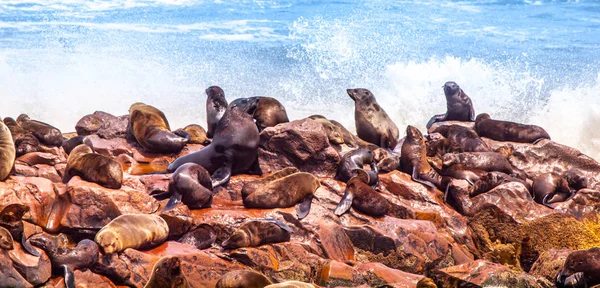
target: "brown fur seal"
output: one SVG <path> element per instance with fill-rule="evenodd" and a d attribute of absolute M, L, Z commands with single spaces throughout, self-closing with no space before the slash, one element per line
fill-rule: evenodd
<path fill-rule="evenodd" d="M 6 228 L 10 233 L 13 239 L 19 241 L 24 249 L 26 251 L 32 255 L 37 256 L 41 254 L 28 243 L 24 231 L 24 227 L 22 219 L 25 213 L 29 212 L 30 208 L 22 204 L 16 204 L 11 204 L 5 207 L 0 212 L 0 226 Z"/>
<path fill-rule="evenodd" d="M 177 242 L 188 244 L 193 246 L 200 250 L 206 249 L 211 247 L 213 243 L 215 243 L 217 237 L 217 233 L 215 229 L 211 226 L 207 224 L 202 224 L 193 230 L 188 232 L 181 237 Z"/>
<path fill-rule="evenodd" d="M 549 134 L 541 127 L 534 125 L 528 125 L 505 121 L 491 119 L 489 115 L 485 113 L 478 115 L 475 124 L 475 130 L 479 136 L 489 138 L 498 141 L 504 141 L 528 143 L 535 143 L 540 140 L 545 139 L 550 139 Z"/>
<path fill-rule="evenodd" d="M 531 193 L 532 189 L 531 185 L 524 180 L 513 177 L 505 173 L 501 172 L 493 171 L 494 172 L 489 172 L 481 176 L 473 185 L 473 189 L 470 193 L 470 197 L 474 197 L 481 194 L 485 193 L 502 184 L 510 182 L 515 182 L 522 183 L 527 189 Z"/>
<path fill-rule="evenodd" d="M 479 169 L 472 168 L 468 168 L 461 164 L 455 164 L 442 171 L 442 176 L 446 176 L 458 179 L 466 180 L 469 184 L 473 185 L 478 179 L 487 173 L 486 171 Z"/>
<path fill-rule="evenodd" d="M 118 216 L 100 230 L 95 237 L 95 241 L 103 250 L 105 254 L 110 254 L 119 252 L 127 248 L 140 249 L 144 249 L 159 245 L 165 241 L 169 234 L 169 230 L 168 225 L 164 219 L 157 215 L 151 214 L 127 214 Z"/>
<path fill-rule="evenodd" d="M 200 165 L 193 163 L 187 163 L 180 166 L 171 176 L 169 182 L 168 190 L 171 195 L 169 202 L 165 206 L 162 211 L 163 213 L 176 207 L 176 204 L 183 203 L 191 209 L 196 209 L 210 207 L 212 202 L 212 180 L 209 173 Z"/>
<path fill-rule="evenodd" d="M 151 275 L 149 280 L 143 288 L 193 288 L 188 282 L 185 276 L 183 275 L 181 267 L 181 261 L 178 257 L 174 256 L 167 256 L 161 258 L 154 266 L 152 270 Z"/>
<path fill-rule="evenodd" d="M 449 139 L 439 139 L 441 140 L 431 141 L 427 147 L 427 151 L 426 155 L 430 157 L 437 157 L 441 159 L 445 154 L 450 153 L 459 153 L 463 152 L 462 147 L 457 143 Z"/>
<path fill-rule="evenodd" d="M 287 167 L 281 170 L 275 172 L 267 176 L 261 178 L 257 180 L 246 183 L 243 187 L 241 192 L 243 200 L 249 195 L 253 193 L 260 188 L 275 180 L 288 176 L 292 174 L 300 172 L 299 168 L 293 167 Z"/>
<path fill-rule="evenodd" d="M 256 121 L 256 124 L 260 132 L 261 131 L 268 127 L 273 127 L 281 123 L 285 123 L 289 122 L 289 120 L 284 106 L 277 100 L 275 98 L 262 96 L 256 96 L 259 100 L 257 107 L 254 113 L 253 117 Z"/>
<path fill-rule="evenodd" d="M 441 187 L 441 177 L 431 166 L 427 161 L 425 140 L 421 132 L 416 128 L 409 125 L 406 131 L 407 136 L 402 146 L 401 153 L 400 164 L 401 171 L 405 172 L 412 176 L 413 181 L 432 187 Z"/>
<path fill-rule="evenodd" d="M 312 284 L 299 281 L 287 281 L 279 283 L 278 283 L 265 286 L 264 288 L 312 288 L 319 287 Z"/>
<path fill-rule="evenodd" d="M 269 218 L 267 219 L 259 219 L 250 221 L 245 223 L 241 226 L 227 239 L 222 243 L 222 247 L 226 249 L 235 249 L 243 247 L 255 247 L 271 243 L 285 242 L 290 241 L 290 233 L 295 232 L 292 228 L 279 220 Z"/>
<path fill-rule="evenodd" d="M 474 130 L 458 125 L 445 125 L 437 128 L 432 132 L 439 133 L 448 139 L 460 145 L 460 146 L 464 152 L 488 152 L 492 150 L 489 147 L 478 135 Z"/>
<path fill-rule="evenodd" d="M 447 121 L 469 121 L 471 122 L 475 120 L 475 113 L 471 99 L 467 96 L 457 83 L 448 80 L 443 87 L 447 105 L 447 113 L 436 115 L 431 118 L 426 125 L 427 130 L 436 122 Z"/>
<path fill-rule="evenodd" d="M 14 241 L 12 236 L 9 231 L 5 228 L 0 226 L 0 248 L 1 248 L 5 250 L 10 250 L 14 249 L 13 242 Z"/>
<path fill-rule="evenodd" d="M 447 154 L 443 156 L 443 166 L 448 167 L 457 164 L 461 164 L 465 167 L 478 169 L 490 172 L 495 171 L 503 172 L 515 177 L 522 179 L 526 178 L 524 173 L 511 165 L 507 159 L 501 154 L 494 152 L 465 152 L 461 153 Z"/>
<path fill-rule="evenodd" d="M 569 187 L 570 187 L 576 191 L 583 189 L 588 188 L 588 180 L 586 179 L 584 174 L 579 170 L 575 168 L 571 168 L 563 173 L 563 177 L 568 183 Z"/>
<path fill-rule="evenodd" d="M 32 244 L 44 250 L 50 259 L 53 269 L 53 273 L 57 274 L 64 273 L 65 286 L 68 288 L 76 288 L 75 283 L 74 270 L 89 268 L 95 264 L 98 260 L 99 254 L 99 250 L 98 246 L 95 242 L 88 239 L 85 239 L 79 242 L 75 247 L 71 248 L 60 245 L 58 240 L 55 237 L 43 234 L 35 234 L 30 240 Z"/>
<path fill-rule="evenodd" d="M 189 138 L 183 138 L 171 132 L 169 124 L 163 112 L 152 106 L 138 102 L 131 105 L 129 109 L 129 123 L 128 130 L 134 137 L 141 147 L 150 152 L 167 153 L 176 153 L 180 151 L 189 140 Z"/>
<path fill-rule="evenodd" d="M 400 159 L 402 158 L 395 155 L 391 155 L 387 157 L 386 157 L 380 161 L 377 165 L 379 174 L 380 173 L 387 173 L 396 170 L 400 168 Z"/>
<path fill-rule="evenodd" d="M 63 137 L 60 130 L 46 123 L 30 119 L 26 114 L 22 114 L 18 116 L 16 121 L 22 128 L 32 133 L 42 143 L 48 146 L 62 146 Z"/>
<path fill-rule="evenodd" d="M 216 284 L 216 288 L 262 288 L 273 283 L 261 273 L 249 270 L 237 270 L 235 271 L 231 271 L 222 276 Z"/>
<path fill-rule="evenodd" d="M 381 147 L 365 141 L 361 139 L 353 134 L 348 130 L 340 123 L 334 120 L 329 120 L 332 124 L 338 127 L 342 133 L 343 138 L 344 140 L 344 144 L 345 144 L 350 147 L 354 147 L 367 148 L 371 150 L 373 150 Z"/>
<path fill-rule="evenodd" d="M 88 146 L 92 147 L 93 145 L 90 141 L 86 141 L 86 136 L 74 136 L 74 137 L 67 139 L 63 140 L 63 142 L 61 146 L 67 155 L 71 154 L 71 151 L 76 147 L 82 144 L 84 144 L 85 141 Z M 119 154 L 122 155 L 127 155 L 125 154 Z"/>
<path fill-rule="evenodd" d="M 377 145 L 382 148 L 388 148 L 393 150 L 397 145 L 399 137 L 399 131 L 397 127 L 387 114 L 384 109 L 379 106 L 374 96 L 369 90 L 360 88 L 354 89 L 347 89 L 347 93 L 355 102 L 355 124 L 358 137 L 370 143 Z"/>
<path fill-rule="evenodd" d="M 300 202 L 296 209 L 299 219 L 304 218 L 310 211 L 311 202 L 314 194 L 320 185 L 319 180 L 312 174 L 304 172 L 298 172 L 272 181 L 256 190 L 255 192 L 247 196 L 243 201 L 245 208 L 260 208 L 264 209 L 277 208 L 285 208 L 290 207 Z"/>
<path fill-rule="evenodd" d="M 210 141 L 207 136 L 207 133 L 204 128 L 199 125 L 195 124 L 190 124 L 183 128 L 178 129 L 172 132 L 181 137 L 185 138 L 189 135 L 190 138 L 188 142 L 190 144 L 194 144 L 209 145 Z"/>
<path fill-rule="evenodd" d="M 99 154 L 95 154 L 91 148 L 85 144 L 81 144 L 72 150 L 67 161 L 67 165 L 64 174 L 63 183 L 67 183 L 74 176 L 79 176 L 84 180 L 96 183 L 102 186 L 113 189 L 119 189 L 121 186 L 123 178 L 123 173 L 121 165 L 112 159 Z"/>
<path fill-rule="evenodd" d="M 13 139 L 16 149 L 16 153 L 17 157 L 31 152 L 36 152 L 40 151 L 40 143 L 38 139 L 30 132 L 24 129 L 11 117 L 4 118 L 4 123 L 9 129 Z"/>
<path fill-rule="evenodd" d="M 380 195 L 370 186 L 367 184 L 371 181 L 368 173 L 362 169 L 353 170 L 354 177 L 347 182 L 345 191 L 343 196 L 336 208 L 334 212 L 335 215 L 340 216 L 346 212 L 352 207 L 357 210 L 367 215 L 375 217 L 381 217 L 387 214 L 390 208 L 390 205 L 387 199 Z"/>
<path fill-rule="evenodd" d="M 209 86 L 205 91 L 207 95 L 206 107 L 207 123 L 207 136 L 212 139 L 215 132 L 219 121 L 223 116 L 227 110 L 228 104 L 224 95 L 224 91 L 220 87 L 216 86 Z"/>
<path fill-rule="evenodd" d="M 246 173 L 252 168 L 258 166 L 258 147 L 260 140 L 259 133 L 252 117 L 259 101 L 258 98 L 240 98 L 232 102 L 227 108 L 226 112 L 218 123 L 212 143 L 201 150 L 182 157 L 178 158 L 168 166 L 168 171 L 173 172 L 180 166 L 186 163 L 195 163 L 205 168 L 213 176 L 213 189 L 228 182 L 231 175 L 242 173 Z"/>
<path fill-rule="evenodd" d="M 574 196 L 576 191 L 572 190 L 569 186 L 567 181 L 561 175 L 554 173 L 545 173 L 533 179 L 533 200 L 538 203 L 553 209 L 552 203 L 563 202 L 568 200 Z"/>
<path fill-rule="evenodd" d="M 0 181 L 4 181 L 8 176 L 14 167 L 14 163 L 16 158 L 16 152 L 15 145 L 13 141 L 11 133 L 7 126 L 2 122 L 0 120 Z"/>
<path fill-rule="evenodd" d="M 367 183 L 372 186 L 376 186 L 378 182 L 378 178 L 377 174 L 378 172 L 377 163 L 375 163 L 373 155 L 371 151 L 365 148 L 360 148 L 358 149 L 347 153 L 343 156 L 338 164 L 338 169 L 336 174 L 335 179 L 345 182 L 349 181 L 353 176 L 354 172 L 352 171 L 355 169 L 362 169 L 364 165 L 369 165 L 372 171 L 366 171 L 371 182 Z"/>
<path fill-rule="evenodd" d="M 561 270 L 556 277 L 556 288 L 571 287 L 591 287 L 600 284 L 600 248 L 594 247 L 587 250 L 572 251 L 567 257 Z"/>
<path fill-rule="evenodd" d="M 321 124 L 325 131 L 328 137 L 329 142 L 332 144 L 340 145 L 345 143 L 343 134 L 342 129 L 338 126 L 334 124 L 326 118 L 320 115 L 313 115 L 308 117 L 308 118 Z"/>

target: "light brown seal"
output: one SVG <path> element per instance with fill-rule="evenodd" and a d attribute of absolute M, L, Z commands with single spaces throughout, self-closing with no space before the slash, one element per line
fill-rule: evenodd
<path fill-rule="evenodd" d="M 194 144 L 209 145 L 210 141 L 207 136 L 207 133 L 204 128 L 199 125 L 195 124 L 190 124 L 183 128 L 178 129 L 172 132 L 182 138 L 186 138 L 189 135 L 190 138 L 188 142 L 190 144 Z"/>
<path fill-rule="evenodd" d="M 3 121 L 10 131 L 13 139 L 16 150 L 17 157 L 31 152 L 36 152 L 40 151 L 40 143 L 38 139 L 30 132 L 24 129 L 12 118 L 6 117 Z"/>
<path fill-rule="evenodd" d="M 388 148 L 393 150 L 397 145 L 399 137 L 399 131 L 396 125 L 389 117 L 385 111 L 377 102 L 374 95 L 368 90 L 363 88 L 357 88 L 355 89 L 347 89 L 348 95 L 355 101 L 355 124 L 358 137 L 370 143 L 377 145 L 382 148 Z"/>
<path fill-rule="evenodd" d="M 424 138 L 421 132 L 416 128 L 409 125 L 406 130 L 407 135 L 402 145 L 400 161 L 400 165 L 401 171 L 412 176 L 412 180 L 422 184 L 433 188 L 437 187 L 441 187 L 441 182 L 442 178 L 431 166 L 427 160 L 426 151 L 426 146 Z"/>
<path fill-rule="evenodd" d="M 16 158 L 16 152 L 15 145 L 13 141 L 11 133 L 7 126 L 2 122 L 0 120 L 0 181 L 4 181 L 8 176 L 14 167 L 14 163 Z"/>
<path fill-rule="evenodd" d="M 256 121 L 256 124 L 260 132 L 261 131 L 268 127 L 273 127 L 281 123 L 285 123 L 289 122 L 289 120 L 285 108 L 277 99 L 271 97 L 259 96 L 255 97 L 259 99 L 257 107 L 254 113 L 253 117 Z"/>
<path fill-rule="evenodd" d="M 57 147 L 62 145 L 63 137 L 60 130 L 46 123 L 30 119 L 28 115 L 22 114 L 18 116 L 16 121 L 22 128 L 33 133 L 34 136 L 42 143 L 48 146 L 57 146 Z"/>
<path fill-rule="evenodd" d="M 185 276 L 183 275 L 181 267 L 181 261 L 178 257 L 174 256 L 167 256 L 161 258 L 154 266 L 152 270 L 151 275 L 149 280 L 143 288 L 193 288 L 188 282 Z"/>
<path fill-rule="evenodd" d="M 273 283 L 267 277 L 259 272 L 257 272 L 250 270 L 234 270 L 236 271 L 231 271 L 222 276 L 216 284 L 216 288 L 262 288 Z"/>
<path fill-rule="evenodd" d="M 290 233 L 295 232 L 292 228 L 279 220 L 268 218 L 266 219 L 259 219 L 250 221 L 245 223 L 241 226 L 227 239 L 222 243 L 222 247 L 226 249 L 235 249 L 243 247 L 255 247 L 271 243 L 285 242 L 290 241 Z"/>
<path fill-rule="evenodd" d="M 5 250 L 10 250 L 14 249 L 13 242 L 13 238 L 9 231 L 5 228 L 0 226 L 0 248 L 4 249 Z"/>
<path fill-rule="evenodd" d="M 74 176 L 79 176 L 84 180 L 96 183 L 102 186 L 113 189 L 118 189 L 121 187 L 123 176 L 122 166 L 117 162 L 110 158 L 99 154 L 95 154 L 91 148 L 85 144 L 81 144 L 72 150 L 69 156 L 63 178 L 63 183 L 67 183 Z"/>
<path fill-rule="evenodd" d="M 151 214 L 126 214 L 118 216 L 100 230 L 95 237 L 95 241 L 103 250 L 105 254 L 110 254 L 119 252 L 127 248 L 140 249 L 146 249 L 163 243 L 167 238 L 169 234 L 169 230 L 168 225 L 164 219 L 157 215 Z"/>
<path fill-rule="evenodd" d="M 165 206 L 162 211 L 163 213 L 176 207 L 176 204 L 183 203 L 191 209 L 196 209 L 210 207 L 212 202 L 212 180 L 209 173 L 200 165 L 193 163 L 187 163 L 182 165 L 171 175 L 168 187 L 168 191 L 171 195 L 169 202 Z"/>
<path fill-rule="evenodd" d="M 489 138 L 498 141 L 504 141 L 528 143 L 535 143 L 543 139 L 550 139 L 549 134 L 541 127 L 534 125 L 526 125 L 508 121 L 494 120 L 490 118 L 490 115 L 485 113 L 478 115 L 475 124 L 475 130 L 479 136 Z"/>
<path fill-rule="evenodd" d="M 189 138 L 183 138 L 171 132 L 169 124 L 163 112 L 152 106 L 138 102 L 131 105 L 129 109 L 129 123 L 128 130 L 135 138 L 137 142 L 146 150 L 150 152 L 167 153 L 176 153 L 180 151 L 189 140 Z"/>
<path fill-rule="evenodd" d="M 341 199 L 334 212 L 335 215 L 340 216 L 346 212 L 352 207 L 362 213 L 375 217 L 381 217 L 387 214 L 390 208 L 390 205 L 387 199 L 377 193 L 368 183 L 370 182 L 369 175 L 364 169 L 355 169 L 353 172 L 354 176 L 347 182 L 344 194 Z"/>
<path fill-rule="evenodd" d="M 344 144 L 344 138 L 342 130 L 340 127 L 334 124 L 326 118 L 320 115 L 314 115 L 307 117 L 321 124 L 325 131 L 328 137 L 329 143 L 339 145 Z"/>
<path fill-rule="evenodd" d="M 426 125 L 427 130 L 436 122 L 447 121 L 469 121 L 471 122 L 475 120 L 475 114 L 472 102 L 471 100 L 458 84 L 452 81 L 447 81 L 443 87 L 447 105 L 447 112 L 444 114 L 436 115 L 431 118 Z"/>
<path fill-rule="evenodd" d="M 227 99 L 226 101 L 223 89 L 218 86 L 209 86 L 205 91 L 207 95 L 206 107 L 207 125 L 207 135 L 209 138 L 213 138 L 215 132 L 219 121 L 222 118 L 226 111 L 228 106 Z"/>
<path fill-rule="evenodd" d="M 290 175 L 301 171 L 298 168 L 291 166 L 275 172 L 269 175 L 253 181 L 246 183 L 243 187 L 241 192 L 243 200 L 249 195 L 253 193 L 261 187 L 268 184 L 268 183 L 273 181 Z"/>

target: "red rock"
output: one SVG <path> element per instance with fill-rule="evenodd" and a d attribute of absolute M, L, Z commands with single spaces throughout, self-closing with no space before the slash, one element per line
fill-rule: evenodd
<path fill-rule="evenodd" d="M 55 198 L 53 183 L 48 179 L 36 177 L 12 176 L 3 182 L 0 182 L 0 209 L 8 205 L 15 203 L 21 203 L 30 207 L 30 212 L 25 214 L 24 218 L 29 221 L 39 226 L 44 227 L 46 223 L 46 218 L 50 211 Z"/>
<path fill-rule="evenodd" d="M 424 276 L 409 273 L 395 269 L 390 268 L 380 263 L 368 263 L 364 264 L 361 264 L 354 267 L 357 272 L 363 274 L 368 284 L 372 286 L 384 284 L 394 284 L 394 286 L 405 287 L 414 287 L 417 283 Z"/>
<path fill-rule="evenodd" d="M 0 249 L 0 279 L 2 279 L 2 285 L 5 287 L 33 287 L 33 285 L 20 275 L 20 273 L 13 267 L 13 263 L 9 255 L 9 251 L 3 250 L 5 249 Z"/>
<path fill-rule="evenodd" d="M 589 189 L 582 189 L 576 192 L 574 197 L 567 201 L 553 204 L 551 204 L 555 207 L 555 211 L 563 213 L 572 215 L 578 219 L 584 218 L 588 216 L 596 216 L 600 208 L 600 191 L 593 190 Z"/>
<path fill-rule="evenodd" d="M 533 276 L 546 278 L 548 281 L 553 282 L 555 281 L 556 277 L 562 268 L 564 264 L 567 257 L 573 250 L 567 249 L 551 249 L 542 253 L 534 264 L 529 272 Z"/>
<path fill-rule="evenodd" d="M 56 170 L 58 174 L 61 178 L 63 177 L 66 169 L 67 164 L 65 163 L 58 163 L 60 164 L 56 164 L 54 167 Z"/>
<path fill-rule="evenodd" d="M 14 249 L 7 251 L 9 256 L 13 263 L 13 267 L 32 285 L 39 285 L 44 283 L 51 277 L 51 265 L 50 260 L 46 254 L 41 249 L 35 248 L 41 255 L 38 257 L 34 256 L 23 250 L 20 244 L 15 242 L 14 245 Z"/>
<path fill-rule="evenodd" d="M 27 165 L 15 163 L 15 172 L 19 175 L 33 177 L 37 177 L 38 175 L 38 170 L 33 167 L 31 167 Z"/>
<path fill-rule="evenodd" d="M 316 233 L 320 241 L 321 246 L 323 249 L 327 258 L 342 262 L 355 261 L 354 248 L 351 241 L 346 234 L 341 226 L 333 222 L 324 222 L 319 225 L 320 229 Z"/>
<path fill-rule="evenodd" d="M 62 182 L 62 178 L 58 173 L 56 169 L 52 166 L 47 165 L 43 164 L 38 164 L 34 166 L 34 167 L 38 169 L 38 173 L 39 177 L 45 178 L 50 180 L 53 182 Z"/>
<path fill-rule="evenodd" d="M 477 260 L 470 263 L 450 267 L 429 272 L 429 277 L 433 279 L 439 287 L 489 287 L 493 286 L 508 287 L 551 287 L 552 283 L 542 278 L 537 278 L 527 274 L 517 274 L 506 267 L 502 265 L 482 260 Z"/>
<path fill-rule="evenodd" d="M 90 135 L 85 138 L 93 145 L 93 150 L 97 153 L 109 157 L 115 157 L 122 154 L 132 155 L 133 144 L 128 143 L 126 139 L 122 138 L 104 139 L 101 138 L 97 135 Z"/>
<path fill-rule="evenodd" d="M 53 154 L 41 152 L 32 152 L 23 155 L 17 158 L 16 160 L 27 165 L 32 166 L 36 165 L 37 164 L 44 164 L 53 166 L 54 165 L 60 162 L 60 161 L 59 157 Z"/>
<path fill-rule="evenodd" d="M 157 194 L 168 191 L 168 187 L 170 175 L 162 174 L 155 174 L 151 175 L 147 175 L 131 176 L 138 179 L 145 187 L 147 194 Z"/>

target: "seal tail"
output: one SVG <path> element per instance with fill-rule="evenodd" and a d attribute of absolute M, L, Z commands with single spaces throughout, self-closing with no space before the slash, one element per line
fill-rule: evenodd
<path fill-rule="evenodd" d="M 299 221 L 300 220 L 304 218 L 309 214 L 312 202 L 313 197 L 314 199 L 314 194 L 309 194 L 303 201 L 297 205 L 296 210 Z"/>
<path fill-rule="evenodd" d="M 347 188 L 341 200 L 338 204 L 334 212 L 335 215 L 340 216 L 347 212 L 350 208 L 352 204 L 354 195 L 353 194 L 348 192 Z"/>
<path fill-rule="evenodd" d="M 32 255 L 38 257 L 40 256 L 40 253 L 28 243 L 24 233 L 23 232 L 21 239 L 21 244 L 25 251 L 26 251 Z"/>
<path fill-rule="evenodd" d="M 181 204 L 182 196 L 180 193 L 174 193 L 170 198 L 168 202 L 165 206 L 161 211 L 161 213 L 164 213 L 175 208 L 180 202 Z"/>
<path fill-rule="evenodd" d="M 77 287 L 75 285 L 74 273 L 68 266 L 64 265 L 60 266 L 63 268 L 64 272 L 64 280 L 66 288 L 73 288 Z"/>

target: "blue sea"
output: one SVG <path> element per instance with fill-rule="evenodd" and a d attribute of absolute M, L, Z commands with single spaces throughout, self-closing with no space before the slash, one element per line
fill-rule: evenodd
<path fill-rule="evenodd" d="M 130 104 L 140 100 L 164 111 L 173 129 L 192 123 L 205 126 L 205 89 L 212 84 L 222 86 L 228 99 L 261 95 L 278 98 L 286 107 L 291 120 L 318 114 L 337 120 L 354 131 L 353 102 L 344 91 L 348 88 L 368 87 L 402 132 L 409 123 L 421 129 L 432 115 L 446 112 L 442 86 L 448 80 L 456 81 L 472 99 L 477 113 L 488 112 L 493 118 L 540 125 L 548 130 L 553 140 L 575 147 L 600 160 L 600 31 L 600 0 L 488 0 L 458 1 L 440 0 L 373 1 L 144 0 L 0 0 L 0 117 L 13 116 L 23 113 L 56 126 L 64 132 L 74 131 L 74 124 L 84 115 L 100 110 L 119 115 L 127 114 Z"/>

